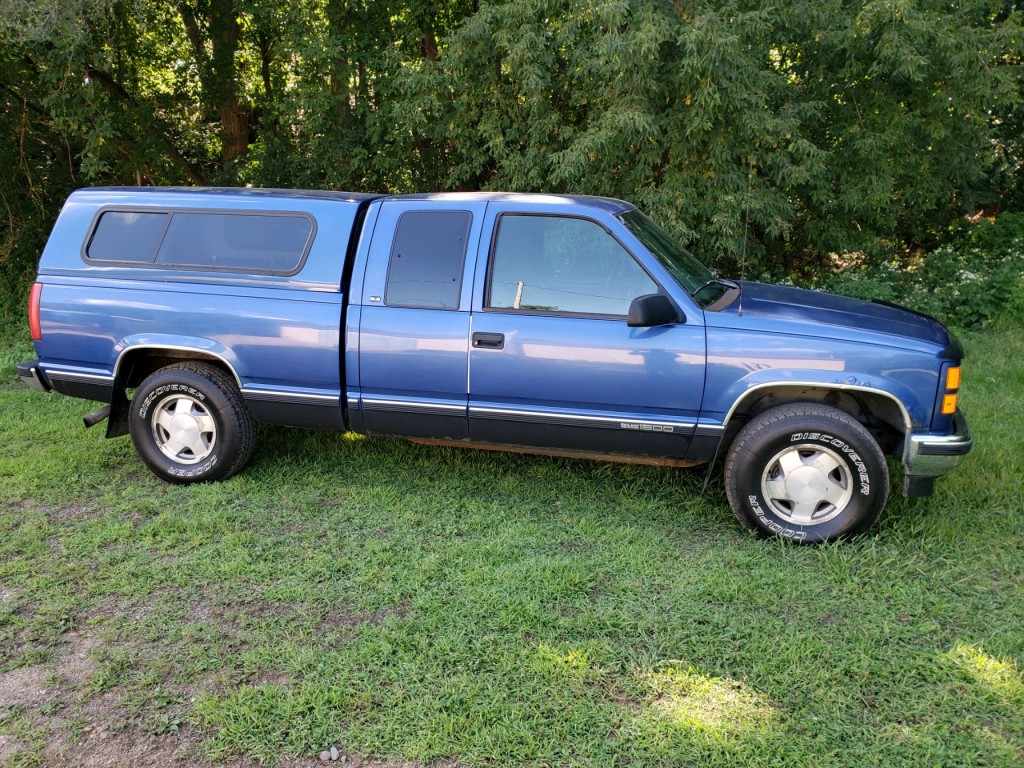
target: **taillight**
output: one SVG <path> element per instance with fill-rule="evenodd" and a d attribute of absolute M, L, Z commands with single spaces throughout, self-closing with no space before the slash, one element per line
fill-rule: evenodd
<path fill-rule="evenodd" d="M 33 341 L 41 341 L 42 337 L 40 319 L 40 303 L 42 287 L 41 283 L 35 282 L 31 289 L 28 308 L 28 315 L 31 337 Z"/>

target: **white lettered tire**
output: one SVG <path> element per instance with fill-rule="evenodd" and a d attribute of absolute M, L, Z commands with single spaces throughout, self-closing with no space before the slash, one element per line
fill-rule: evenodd
<path fill-rule="evenodd" d="M 238 472 L 250 460 L 255 444 L 255 424 L 232 378 L 218 368 L 208 363 L 189 361 L 163 368 L 150 375 L 137 390 L 130 405 L 129 426 L 134 446 L 141 459 L 156 475 L 171 483 L 184 484 L 224 479 Z"/>
<path fill-rule="evenodd" d="M 888 497 L 889 472 L 881 449 L 866 428 L 844 411 L 816 403 L 798 403 L 780 406 L 759 414 L 742 428 L 729 450 L 725 467 L 725 483 L 728 500 L 739 522 L 763 536 L 776 535 L 803 543 L 819 543 L 853 536 L 869 530 L 879 517 Z"/>

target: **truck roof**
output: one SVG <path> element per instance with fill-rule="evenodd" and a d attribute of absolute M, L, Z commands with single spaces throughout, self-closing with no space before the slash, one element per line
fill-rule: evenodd
<path fill-rule="evenodd" d="M 387 199 L 410 200 L 470 201 L 525 203 L 552 205 L 562 204 L 569 205 L 583 205 L 604 210 L 614 214 L 630 210 L 635 207 L 630 203 L 617 199 L 594 196 L 539 193 L 526 193 L 491 191 L 482 192 L 449 192 L 421 193 L 391 196 Z"/>
<path fill-rule="evenodd" d="M 137 195 L 175 193 L 216 197 L 246 197 L 261 198 L 265 197 L 330 200 L 348 202 L 358 202 L 385 197 L 380 194 L 360 193 L 341 191 L 265 188 L 234 187 L 90 187 L 77 190 L 74 195 L 110 194 L 112 193 Z"/>
<path fill-rule="evenodd" d="M 594 196 L 491 191 L 477 192 L 442 192 L 393 195 L 324 190 L 235 187 L 111 187 L 82 188 L 76 191 L 74 196 L 111 195 L 141 195 L 176 194 L 201 195 L 211 197 L 234 197 L 304 199 L 313 199 L 355 203 L 378 199 L 448 201 L 453 202 L 466 201 L 528 203 L 551 205 L 584 205 L 616 214 L 632 209 L 633 205 L 621 200 Z"/>

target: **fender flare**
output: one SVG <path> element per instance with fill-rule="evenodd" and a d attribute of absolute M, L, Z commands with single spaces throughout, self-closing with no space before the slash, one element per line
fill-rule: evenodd
<path fill-rule="evenodd" d="M 808 379 L 804 380 L 765 381 L 749 387 L 737 396 L 728 410 L 722 422 L 722 427 L 726 428 L 733 416 L 743 403 L 753 395 L 768 390 L 810 389 L 827 390 L 842 392 L 859 392 L 881 397 L 890 401 L 896 405 L 902 418 L 902 426 L 904 431 L 909 434 L 914 425 L 910 412 L 900 398 L 891 392 L 881 388 L 864 384 L 855 384 Z"/>
<path fill-rule="evenodd" d="M 187 337 L 165 334 L 142 334 L 123 338 L 114 348 L 116 358 L 113 368 L 113 375 L 115 386 L 123 380 L 124 372 L 122 368 L 125 360 L 131 357 L 134 353 L 151 350 L 184 353 L 195 353 L 197 357 L 213 358 L 223 364 L 228 373 L 232 376 L 239 389 L 243 387 L 241 371 L 242 365 L 233 351 L 221 343 L 202 337 Z"/>

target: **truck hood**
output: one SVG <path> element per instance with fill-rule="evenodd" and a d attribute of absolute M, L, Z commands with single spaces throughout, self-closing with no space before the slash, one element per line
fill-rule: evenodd
<path fill-rule="evenodd" d="M 792 323 L 801 324 L 804 334 L 818 336 L 827 335 L 822 325 L 840 328 L 914 339 L 935 344 L 946 349 L 949 356 L 958 357 L 959 344 L 941 323 L 929 316 L 886 303 L 865 301 L 817 291 L 754 282 L 740 281 L 742 297 L 718 312 L 708 312 L 706 316 L 708 325 L 716 325 L 714 315 L 720 315 L 730 325 L 735 325 L 735 318 L 755 318 L 785 323 L 792 328 Z"/>

